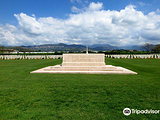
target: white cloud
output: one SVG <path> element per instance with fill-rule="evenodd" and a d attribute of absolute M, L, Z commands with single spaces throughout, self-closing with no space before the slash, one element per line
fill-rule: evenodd
<path fill-rule="evenodd" d="M 42 32 L 42 25 L 36 20 L 35 16 L 33 17 L 25 15 L 27 14 L 22 13 L 18 15 L 16 14 L 14 14 L 14 15 L 17 19 L 19 22 L 20 27 L 22 27 L 24 31 L 35 34 L 41 34 Z"/>
<path fill-rule="evenodd" d="M 82 4 L 82 0 L 70 0 L 72 3 L 77 2 L 78 4 Z"/>
<path fill-rule="evenodd" d="M 103 7 L 103 3 L 98 3 L 100 2 L 96 3 L 92 2 L 93 3 L 90 3 L 88 10 L 92 11 L 101 10 Z"/>
<path fill-rule="evenodd" d="M 77 13 L 81 12 L 82 11 L 78 8 L 74 6 L 71 8 L 71 11 Z"/>
<path fill-rule="evenodd" d="M 147 3 L 139 2 L 137 3 L 141 6 L 145 6 L 146 4 Z"/>
<path fill-rule="evenodd" d="M 87 0 L 84 1 L 85 3 L 89 3 L 89 1 Z"/>
<path fill-rule="evenodd" d="M 160 13 L 160 9 L 157 9 L 157 12 Z"/>
<path fill-rule="evenodd" d="M 153 4 L 147 4 L 143 2 L 139 2 L 137 3 L 141 6 L 149 6 Z"/>
<path fill-rule="evenodd" d="M 0 44 L 9 45 L 26 45 L 41 44 L 52 43 L 85 44 L 110 44 L 119 46 L 120 45 L 129 45 L 144 44 L 145 42 L 149 42 L 155 44 L 160 43 L 160 15 L 155 11 L 150 13 L 146 15 L 142 12 L 136 10 L 135 6 L 131 5 L 126 6 L 125 8 L 119 11 L 113 10 L 114 11 L 106 10 L 102 10 L 104 4 L 100 3 L 90 3 L 89 7 L 79 13 L 75 14 L 70 14 L 67 19 L 58 19 L 51 17 L 42 17 L 38 18 L 34 15 L 30 16 L 23 13 L 13 15 L 17 18 L 19 25 L 17 26 L 10 25 L 8 24 L 4 25 L 0 25 Z M 78 10 L 74 12 L 79 12 Z"/>

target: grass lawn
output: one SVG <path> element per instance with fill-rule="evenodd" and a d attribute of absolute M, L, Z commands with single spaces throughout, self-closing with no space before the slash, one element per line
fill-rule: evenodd
<path fill-rule="evenodd" d="M 127 75 L 105 74 L 38 74 L 30 74 L 31 71 L 44 67 L 59 64 L 61 63 L 61 60 L 0 60 L 0 119 L 18 119 L 22 120 L 29 119 L 44 119 L 48 120 L 53 119 L 73 119 L 77 120 L 79 119 L 90 120 L 88 119 L 100 120 L 104 119 L 119 120 L 123 119 L 140 120 L 140 119 L 149 120 L 160 119 L 160 114 L 143 114 L 135 115 L 137 114 L 132 114 L 128 116 L 123 115 L 123 109 L 126 108 L 143 110 L 148 109 L 160 109 L 160 60 L 154 59 L 106 59 L 106 64 L 108 64 L 125 67 L 139 73 L 138 75 Z"/>

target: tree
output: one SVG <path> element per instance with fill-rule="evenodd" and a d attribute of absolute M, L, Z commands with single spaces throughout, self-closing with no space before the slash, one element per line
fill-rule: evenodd
<path fill-rule="evenodd" d="M 153 46 L 152 44 L 148 43 L 145 44 L 141 46 L 141 47 L 147 51 L 147 52 L 151 51 L 151 50 Z"/>
<path fill-rule="evenodd" d="M 4 53 L 5 47 L 4 46 L 0 46 L 0 54 L 3 54 Z"/>
<path fill-rule="evenodd" d="M 138 52 L 138 50 L 133 50 L 133 52 Z"/>
<path fill-rule="evenodd" d="M 152 50 L 156 53 L 159 53 L 160 51 L 160 44 L 158 44 L 154 47 L 153 48 Z"/>

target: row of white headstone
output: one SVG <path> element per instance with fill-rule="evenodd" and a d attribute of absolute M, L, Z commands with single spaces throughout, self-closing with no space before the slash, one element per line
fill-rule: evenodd
<path fill-rule="evenodd" d="M 0 59 L 4 60 L 15 59 L 58 59 L 63 57 L 63 55 L 0 55 Z M 128 59 L 127 58 L 129 59 L 138 58 L 145 59 L 149 58 L 153 59 L 151 58 L 160 59 L 160 54 L 147 54 L 137 55 L 133 54 L 133 55 L 128 54 L 126 55 L 106 55 L 106 57 L 111 58 L 119 58 L 117 59 L 124 58 Z"/>
<path fill-rule="evenodd" d="M 150 59 L 155 58 L 156 59 L 160 59 L 160 54 L 131 54 L 133 55 L 129 54 L 125 54 L 127 55 L 106 55 L 106 57 L 111 58 L 118 58 L 118 59 L 122 58 L 131 59 L 135 58 L 148 59 L 146 58 Z"/>
<path fill-rule="evenodd" d="M 0 59 L 3 60 L 16 59 L 58 59 L 64 57 L 61 55 L 0 55 Z"/>

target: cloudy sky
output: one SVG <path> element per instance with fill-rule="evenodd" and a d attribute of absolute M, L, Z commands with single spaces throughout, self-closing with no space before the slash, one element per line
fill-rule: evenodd
<path fill-rule="evenodd" d="M 90 44 L 109 44 L 118 46 L 133 45 L 141 45 L 145 43 L 160 44 L 160 0 L 96 0 L 0 0 L 0 45 L 29 45 L 52 44 L 58 43 L 92 45 Z"/>

